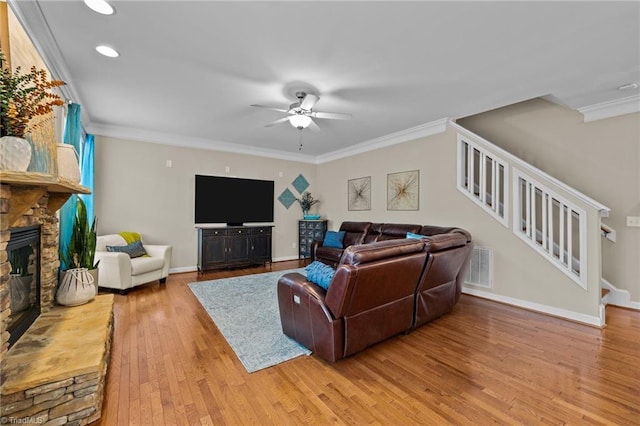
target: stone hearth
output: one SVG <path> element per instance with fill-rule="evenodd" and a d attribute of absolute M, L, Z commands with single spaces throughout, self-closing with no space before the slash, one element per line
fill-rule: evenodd
<path fill-rule="evenodd" d="M 57 306 L 55 302 L 59 267 L 58 244 L 59 231 L 56 213 L 72 193 L 89 193 L 89 189 L 55 176 L 40 173 L 0 171 L 0 396 L 2 403 L 0 410 L 0 423 L 41 423 L 82 425 L 100 419 L 104 385 L 110 352 L 113 323 L 113 295 L 101 295 L 86 305 L 71 307 Z M 11 310 L 8 284 L 11 268 L 6 251 L 12 228 L 31 226 L 40 224 L 41 234 L 40 260 L 41 314 L 23 336 L 9 349 L 9 334 L 7 326 Z"/>
<path fill-rule="evenodd" d="M 2 407 L 0 413 L 0 423 L 20 423 L 41 424 L 49 422 L 56 424 L 86 424 L 96 420 L 100 417 L 113 328 L 113 294 L 98 295 L 93 301 L 83 305 L 72 307 L 57 306 L 40 316 L 16 344 L 10 349 L 6 365 L 7 376 L 1 386 Z"/>

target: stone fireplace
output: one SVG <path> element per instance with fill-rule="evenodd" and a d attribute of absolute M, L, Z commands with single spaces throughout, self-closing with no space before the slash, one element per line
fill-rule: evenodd
<path fill-rule="evenodd" d="M 0 172 L 0 353 L 0 423 L 22 423 L 87 424 L 100 418 L 113 326 L 113 294 L 98 295 L 93 301 L 81 306 L 66 307 L 55 304 L 55 294 L 58 283 L 59 256 L 58 251 L 59 226 L 56 213 L 72 193 L 89 193 L 86 188 L 53 176 L 39 173 L 4 171 Z"/>
<path fill-rule="evenodd" d="M 49 211 L 49 193 L 45 190 L 36 192 L 31 198 L 38 196 L 27 209 L 19 215 L 15 212 L 10 212 L 11 204 L 15 205 L 20 203 L 19 199 L 25 196 L 23 187 L 5 184 L 3 175 L 3 181 L 0 187 L 0 213 L 2 220 L 0 231 L 0 306 L 2 310 L 2 321 L 0 325 L 0 332 L 2 347 L 2 372 L 5 372 L 4 365 L 8 349 L 17 339 L 15 331 L 15 314 L 12 310 L 11 289 L 12 278 L 16 275 L 33 275 L 38 273 L 33 268 L 39 269 L 39 274 L 31 279 L 39 281 L 39 311 L 48 312 L 54 305 L 54 299 L 57 282 L 57 275 L 59 266 L 58 253 L 58 220 L 54 212 Z M 15 255 L 21 254 L 28 257 L 26 266 L 18 265 L 11 266 L 10 257 L 16 251 Z M 34 246 L 33 241 L 29 241 L 33 236 L 33 231 L 37 229 L 39 244 Z M 33 253 L 38 253 L 36 259 Z M 27 255 L 28 251 L 34 252 Z"/>

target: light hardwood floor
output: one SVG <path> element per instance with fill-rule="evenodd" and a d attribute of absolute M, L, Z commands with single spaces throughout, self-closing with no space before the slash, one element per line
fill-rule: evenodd
<path fill-rule="evenodd" d="M 275 263 L 272 267 L 201 274 L 189 273 L 171 275 L 165 285 L 154 283 L 115 297 L 115 330 L 101 419 L 95 425 L 198 425 L 202 424 L 225 425 L 346 425 L 541 424 L 571 424 L 640 425 L 640 312 L 613 307 L 607 307 L 607 327 L 602 330 L 464 295 L 451 313 L 406 335 L 400 335 L 334 364 L 307 355 L 249 375 L 186 284 L 190 282 L 304 266 L 297 261 Z"/>

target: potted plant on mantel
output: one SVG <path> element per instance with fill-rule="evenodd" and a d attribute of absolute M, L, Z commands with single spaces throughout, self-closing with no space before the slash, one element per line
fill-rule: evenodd
<path fill-rule="evenodd" d="M 61 106 L 65 104 L 58 95 L 49 91 L 55 87 L 64 85 L 64 81 L 56 80 L 48 81 L 46 70 L 37 70 L 34 65 L 28 73 L 23 73 L 18 66 L 13 72 L 7 65 L 3 51 L 0 48 L 0 169 L 9 170 L 26 171 L 30 164 L 32 152 L 31 144 L 25 139 L 26 135 L 39 124 L 32 121 L 35 117 L 41 116 L 52 112 L 54 106 Z"/>
<path fill-rule="evenodd" d="M 83 200 L 78 196 L 77 201 L 77 208 L 69 244 L 65 247 L 60 247 L 60 257 L 66 270 L 62 271 L 60 278 L 60 284 L 56 296 L 58 303 L 69 306 L 83 304 L 93 299 L 97 293 L 98 285 L 98 262 L 94 264 L 97 237 L 96 226 L 96 218 L 94 217 L 91 225 L 89 225 L 86 206 Z"/>

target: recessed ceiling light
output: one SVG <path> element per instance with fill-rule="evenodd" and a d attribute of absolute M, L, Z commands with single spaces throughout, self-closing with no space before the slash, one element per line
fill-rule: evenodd
<path fill-rule="evenodd" d="M 631 90 L 636 89 L 639 87 L 638 83 L 630 83 L 618 87 L 618 90 L 622 90 L 620 91 L 627 90 Z"/>
<path fill-rule="evenodd" d="M 84 0 L 84 3 L 90 8 L 96 12 L 106 15 L 111 15 L 114 13 L 114 9 L 107 1 L 103 0 Z"/>
<path fill-rule="evenodd" d="M 101 54 L 108 57 L 114 58 L 119 56 L 119 53 L 114 49 L 108 46 L 104 45 L 100 45 L 96 47 L 96 51 L 97 51 Z"/>

